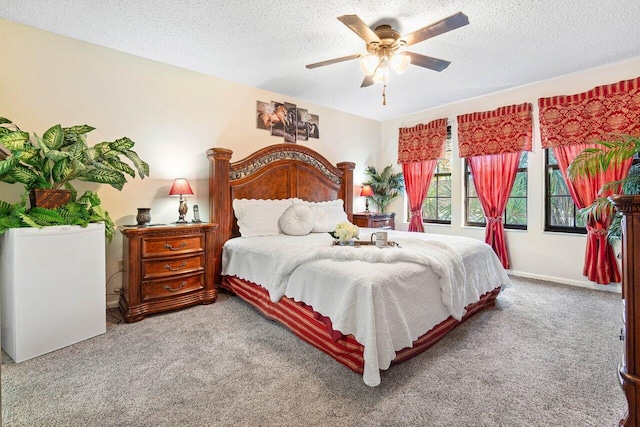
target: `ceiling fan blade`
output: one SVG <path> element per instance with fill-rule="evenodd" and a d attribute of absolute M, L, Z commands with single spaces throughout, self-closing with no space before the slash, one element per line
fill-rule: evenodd
<path fill-rule="evenodd" d="M 380 43 L 380 38 L 376 35 L 374 31 L 369 28 L 357 15 L 344 15 L 337 18 L 339 20 L 348 27 L 354 32 L 368 44 L 372 42 L 376 42 Z"/>
<path fill-rule="evenodd" d="M 411 64 L 434 70 L 439 72 L 443 70 L 449 66 L 451 62 L 411 52 L 405 52 L 411 59 Z"/>
<path fill-rule="evenodd" d="M 408 34 L 397 40 L 395 44 L 399 43 L 401 39 L 406 42 L 406 46 L 409 46 L 439 35 L 469 24 L 468 16 L 461 12 L 457 13 L 425 27 L 414 32 Z"/>
<path fill-rule="evenodd" d="M 363 55 L 359 54 L 356 54 L 347 56 L 344 57 L 336 58 L 329 60 L 319 62 L 306 65 L 306 68 L 311 69 L 324 66 L 333 64 L 345 61 L 356 59 L 361 57 Z"/>
<path fill-rule="evenodd" d="M 361 88 L 370 86 L 374 84 L 373 77 L 373 76 L 366 75 L 361 85 Z"/>

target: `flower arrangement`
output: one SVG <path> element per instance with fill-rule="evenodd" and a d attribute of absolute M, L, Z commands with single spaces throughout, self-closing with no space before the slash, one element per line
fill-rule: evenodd
<path fill-rule="evenodd" d="M 331 236 L 341 241 L 347 241 L 354 238 L 358 238 L 359 232 L 359 228 L 355 225 L 349 222 L 343 222 L 338 224 L 333 232 L 330 232 Z"/>

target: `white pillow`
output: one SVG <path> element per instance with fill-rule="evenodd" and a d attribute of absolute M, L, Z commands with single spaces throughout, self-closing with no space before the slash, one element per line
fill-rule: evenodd
<path fill-rule="evenodd" d="M 344 203 L 342 199 L 323 202 L 310 202 L 299 199 L 294 199 L 294 204 L 305 204 L 314 208 L 314 226 L 311 232 L 329 232 L 334 231 L 337 225 L 342 222 L 348 222 L 348 218 L 346 213 L 344 210 Z"/>
<path fill-rule="evenodd" d="M 313 209 L 309 206 L 301 204 L 294 204 L 286 209 L 279 219 L 278 225 L 283 232 L 288 235 L 300 236 L 309 234 L 314 226 L 314 214 Z"/>
<path fill-rule="evenodd" d="M 278 223 L 279 219 L 287 208 L 293 205 L 293 199 L 272 200 L 252 199 L 233 199 L 233 208 L 239 228 L 240 233 L 242 237 L 249 237 L 265 235 L 274 235 L 281 234 Z"/>

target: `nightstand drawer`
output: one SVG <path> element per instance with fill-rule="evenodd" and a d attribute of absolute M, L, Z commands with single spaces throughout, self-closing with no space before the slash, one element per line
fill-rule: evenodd
<path fill-rule="evenodd" d="M 166 280 L 156 280 L 149 282 L 143 283 L 142 290 L 142 301 L 146 301 L 159 298 L 172 297 L 197 290 L 204 289 L 204 274 L 199 273 L 194 275 Z"/>
<path fill-rule="evenodd" d="M 204 254 L 203 252 L 202 254 L 180 258 L 171 258 L 148 260 L 144 260 L 142 263 L 142 278 L 143 280 L 174 275 L 200 271 L 204 270 L 205 263 Z"/>
<path fill-rule="evenodd" d="M 371 220 L 371 223 L 370 228 L 376 228 L 391 229 L 392 227 L 391 220 L 389 219 L 385 219 L 383 220 Z"/>
<path fill-rule="evenodd" d="M 395 230 L 395 213 L 393 212 L 386 213 L 368 212 L 364 212 L 360 213 L 353 213 L 353 223 L 358 226 L 362 227 L 384 229 L 388 229 Z"/>
<path fill-rule="evenodd" d="M 148 239 L 143 239 L 142 248 L 143 258 L 152 257 L 184 254 L 196 251 L 204 251 L 204 236 L 200 235 L 186 235 L 182 236 L 175 236 L 159 239 L 152 238 Z"/>

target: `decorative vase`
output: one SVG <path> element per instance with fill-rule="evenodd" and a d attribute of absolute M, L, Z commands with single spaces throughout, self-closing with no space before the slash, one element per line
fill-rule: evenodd
<path fill-rule="evenodd" d="M 138 212 L 136 216 L 136 218 L 138 226 L 148 226 L 151 220 L 150 212 L 150 208 L 138 208 Z"/>

